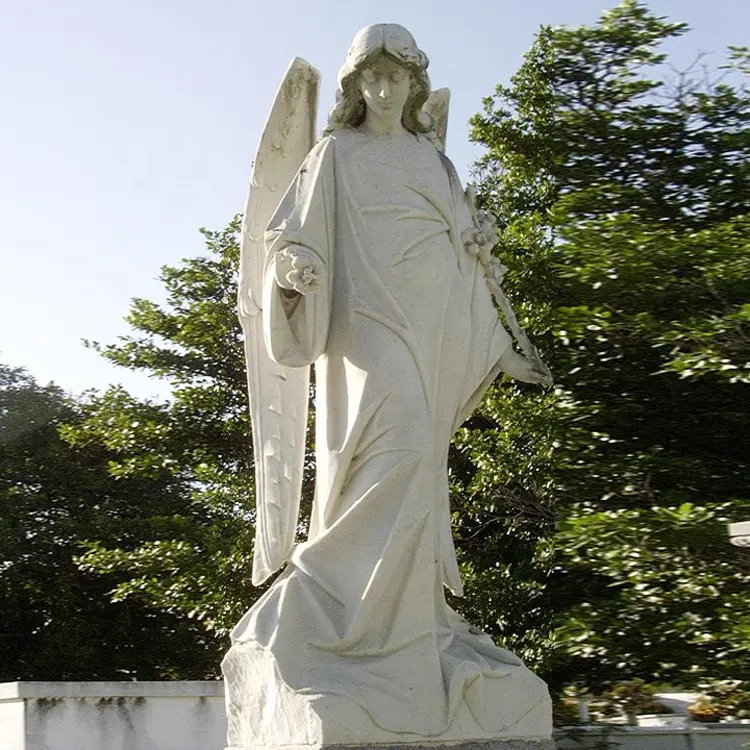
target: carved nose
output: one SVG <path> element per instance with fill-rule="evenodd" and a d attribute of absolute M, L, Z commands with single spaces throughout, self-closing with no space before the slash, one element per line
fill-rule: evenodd
<path fill-rule="evenodd" d="M 390 85 L 387 79 L 383 79 L 381 82 L 381 87 L 380 98 L 387 99 L 390 95 Z"/>

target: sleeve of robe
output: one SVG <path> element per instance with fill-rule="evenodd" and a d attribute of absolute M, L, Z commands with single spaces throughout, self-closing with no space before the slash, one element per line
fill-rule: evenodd
<path fill-rule="evenodd" d="M 488 287 L 484 270 L 477 258 L 462 247 L 461 237 L 464 230 L 475 228 L 467 198 L 453 164 L 443 155 L 443 162 L 449 174 L 454 204 L 456 245 L 459 267 L 463 275 L 470 280 L 472 300 L 472 356 L 467 368 L 465 387 L 462 394 L 461 405 L 455 417 L 453 426 L 454 432 L 472 414 L 486 391 L 501 371 L 499 359 L 508 347 L 512 345 L 512 340 L 500 319 Z"/>
<path fill-rule="evenodd" d="M 263 291 L 263 322 L 265 342 L 270 356 L 275 362 L 288 367 L 304 367 L 313 363 L 325 350 L 329 325 L 335 234 L 335 184 L 333 143 L 331 139 L 323 139 L 312 149 L 280 203 L 266 231 L 265 240 L 268 252 Z M 301 246 L 314 255 L 319 264 L 319 278 L 316 287 L 306 295 L 286 295 L 276 282 L 276 268 L 275 253 L 291 244 Z"/>

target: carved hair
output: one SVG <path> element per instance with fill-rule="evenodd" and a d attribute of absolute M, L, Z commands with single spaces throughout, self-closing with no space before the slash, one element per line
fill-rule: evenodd
<path fill-rule="evenodd" d="M 421 110 L 430 93 L 430 81 L 427 72 L 428 58 L 417 46 L 411 34 L 404 28 L 394 24 L 381 24 L 365 28 L 357 34 L 349 50 L 346 61 L 338 75 L 339 84 L 336 97 L 336 103 L 330 110 L 327 124 L 323 132 L 324 136 L 338 130 L 357 127 L 365 121 L 366 106 L 360 87 L 360 79 L 362 72 L 376 64 L 381 58 L 385 57 L 397 63 L 411 74 L 411 90 L 403 109 L 402 124 L 411 133 L 428 133 L 432 127 L 431 118 Z"/>

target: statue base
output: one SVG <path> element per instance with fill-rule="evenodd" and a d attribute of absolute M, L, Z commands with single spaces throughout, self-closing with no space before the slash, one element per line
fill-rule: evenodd
<path fill-rule="evenodd" d="M 420 744 L 410 744 L 406 743 L 394 744 L 345 745 L 305 746 L 285 746 L 278 750 L 307 750 L 313 747 L 325 748 L 325 750 L 436 750 L 443 747 L 447 750 L 555 750 L 555 744 L 553 740 L 541 740 L 502 739 L 498 740 L 455 743 L 424 742 Z M 224 750 L 257 750 L 258 746 L 242 746 L 230 745 Z"/>
<path fill-rule="evenodd" d="M 438 735 L 426 737 L 418 734 L 393 732 L 377 725 L 363 708 L 346 697 L 330 694 L 297 694 L 279 679 L 272 654 L 253 644 L 234 644 L 223 661 L 228 725 L 228 750 L 308 750 L 341 746 L 356 747 L 365 750 L 422 750 L 443 745 L 450 746 L 450 750 L 554 750 L 551 734 L 551 705 L 548 697 L 530 703 L 530 696 L 519 695 L 514 692 L 486 696 L 497 709 L 498 718 L 503 715 L 503 731 L 490 733 L 480 727 L 465 704 L 460 705 L 447 729 Z"/>

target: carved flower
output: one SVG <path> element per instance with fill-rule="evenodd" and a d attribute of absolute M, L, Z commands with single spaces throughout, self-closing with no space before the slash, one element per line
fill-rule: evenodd
<path fill-rule="evenodd" d="M 473 229 L 466 229 L 462 234 L 462 243 L 467 251 L 472 255 L 478 256 L 480 252 L 480 245 L 477 241 L 477 237 L 478 233 Z"/>
<path fill-rule="evenodd" d="M 296 268 L 287 274 L 287 279 L 296 289 L 301 288 L 310 288 L 316 285 L 319 281 L 317 269 L 313 265 L 309 264 Z"/>
<path fill-rule="evenodd" d="M 319 285 L 321 276 L 319 262 L 302 248 L 296 247 L 287 247 L 277 252 L 277 262 L 281 271 L 280 275 L 283 279 L 282 287 L 298 292 L 302 294 L 307 294 L 313 291 Z"/>

